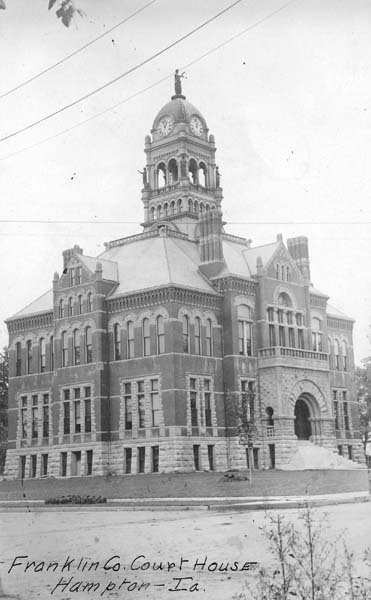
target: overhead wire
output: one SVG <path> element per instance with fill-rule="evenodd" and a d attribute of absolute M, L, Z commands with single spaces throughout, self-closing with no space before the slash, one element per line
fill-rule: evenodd
<path fill-rule="evenodd" d="M 38 73 L 12 88 L 0 94 L 0 99 L 1 99 L 20 89 L 39 78 L 53 69 L 62 64 L 98 41 L 133 18 L 151 5 L 159 0 L 151 0 L 151 1 L 122 20 L 118 23 L 102 33 L 79 48 Z"/>
<path fill-rule="evenodd" d="M 152 84 L 127 97 L 111 106 L 77 123 L 72 126 L 35 143 L 8 154 L 0 158 L 0 161 L 6 160 L 19 154 L 39 146 L 68 133 L 81 126 L 107 113 L 112 111 L 133 99 L 150 90 L 174 76 L 172 72 Z M 285 9 L 290 5 L 299 0 L 290 0 L 276 10 L 270 13 L 219 44 L 185 65 L 181 66 L 181 70 L 189 68 L 207 57 L 221 48 L 231 43 L 238 38 L 257 27 L 277 14 Z"/>
<path fill-rule="evenodd" d="M 28 125 L 5 136 L 0 138 L 0 142 L 3 142 L 20 134 L 48 120 L 80 103 L 112 85 L 160 56 L 206 26 L 210 23 L 218 18 L 242 2 L 242 0 L 235 0 L 235 1 L 219 12 L 201 24 L 174 41 L 164 48 L 137 64 L 118 76 L 79 98 Z"/>

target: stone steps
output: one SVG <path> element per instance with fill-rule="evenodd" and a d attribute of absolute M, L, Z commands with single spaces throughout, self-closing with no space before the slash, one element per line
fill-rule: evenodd
<path fill-rule="evenodd" d="M 286 470 L 300 470 L 323 469 L 336 469 L 340 470 L 359 469 L 364 469 L 365 467 L 346 458 L 333 451 L 315 444 L 310 441 L 299 440 L 297 450 L 288 464 L 283 468 Z"/>

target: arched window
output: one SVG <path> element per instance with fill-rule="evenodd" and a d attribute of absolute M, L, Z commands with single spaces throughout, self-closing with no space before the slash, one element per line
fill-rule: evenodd
<path fill-rule="evenodd" d="M 290 270 L 288 266 L 286 268 L 286 281 L 289 281 L 290 279 Z"/>
<path fill-rule="evenodd" d="M 161 188 L 165 186 L 167 182 L 166 179 L 166 167 L 164 163 L 160 163 L 158 166 L 156 171 L 157 185 L 158 188 Z"/>
<path fill-rule="evenodd" d="M 189 318 L 187 315 L 183 315 L 182 323 L 183 325 L 183 352 L 188 353 L 190 352 L 189 343 Z"/>
<path fill-rule="evenodd" d="M 180 197 L 177 201 L 177 212 L 180 213 L 182 212 L 182 200 Z"/>
<path fill-rule="evenodd" d="M 171 159 L 168 164 L 168 183 L 170 184 L 174 183 L 179 180 L 178 179 L 178 165 L 176 160 L 175 159 Z"/>
<path fill-rule="evenodd" d="M 74 329 L 73 334 L 73 364 L 75 365 L 79 365 L 81 361 L 80 342 L 80 334 L 78 329 Z"/>
<path fill-rule="evenodd" d="M 334 350 L 335 364 L 335 368 L 336 370 L 340 370 L 340 354 L 339 343 L 336 339 L 334 342 Z"/>
<path fill-rule="evenodd" d="M 121 360 L 121 332 L 120 327 L 118 323 L 115 323 L 113 329 L 114 352 L 114 360 Z"/>
<path fill-rule="evenodd" d="M 191 183 L 196 184 L 198 183 L 198 169 L 196 161 L 192 158 L 189 162 L 189 168 L 188 166 L 189 174 L 189 180 L 190 178 Z"/>
<path fill-rule="evenodd" d="M 276 279 L 279 280 L 280 272 L 279 264 L 276 264 Z"/>
<path fill-rule="evenodd" d="M 165 203 L 163 209 L 163 216 L 166 217 L 168 216 L 168 203 Z"/>
<path fill-rule="evenodd" d="M 153 221 L 155 220 L 155 208 L 153 205 L 150 210 L 150 220 Z"/>
<path fill-rule="evenodd" d="M 207 168 L 205 164 L 206 163 L 201 162 L 199 165 L 199 169 L 198 174 L 199 184 L 204 187 L 207 187 Z"/>
<path fill-rule="evenodd" d="M 201 355 L 202 351 L 201 338 L 201 321 L 199 317 L 196 317 L 195 320 L 194 330 L 195 344 L 195 354 Z"/>
<path fill-rule="evenodd" d="M 162 315 L 158 315 L 156 319 L 156 327 L 157 349 L 157 354 L 161 354 L 165 352 L 165 345 L 164 324 L 164 319 Z"/>
<path fill-rule="evenodd" d="M 157 219 L 160 219 L 162 215 L 162 209 L 161 205 L 158 205 L 157 208 L 156 213 Z"/>
<path fill-rule="evenodd" d="M 191 198 L 189 198 L 188 201 L 188 210 L 189 212 L 193 212 L 193 202 Z"/>
<path fill-rule="evenodd" d="M 323 336 L 321 329 L 321 320 L 315 317 L 313 317 L 311 322 L 312 334 L 312 350 L 318 352 L 322 352 L 323 350 L 323 344 L 322 340 Z"/>
<path fill-rule="evenodd" d="M 92 312 L 92 294 L 90 291 L 87 295 L 87 312 Z"/>
<path fill-rule="evenodd" d="M 73 314 L 73 301 L 72 297 L 69 297 L 68 302 L 68 316 L 72 316 Z"/>
<path fill-rule="evenodd" d="M 18 342 L 16 344 L 16 376 L 20 376 L 22 373 L 22 353 L 21 344 L 22 343 Z"/>
<path fill-rule="evenodd" d="M 274 411 L 272 407 L 270 406 L 269 405 L 266 409 L 267 419 L 267 425 L 268 427 L 272 427 L 274 426 L 274 422 L 273 417 Z"/>
<path fill-rule="evenodd" d="M 78 298 L 78 314 L 82 314 L 83 310 L 83 304 L 82 295 L 79 295 Z"/>
<path fill-rule="evenodd" d="M 281 278 L 283 282 L 284 280 L 284 276 L 285 278 L 284 271 L 284 265 L 282 265 L 281 268 Z"/>
<path fill-rule="evenodd" d="M 26 344 L 27 362 L 27 374 L 33 373 L 32 372 L 32 341 L 30 340 L 28 340 Z"/>
<path fill-rule="evenodd" d="M 206 212 L 208 212 L 210 209 L 210 205 L 207 203 L 205 207 Z"/>
<path fill-rule="evenodd" d="M 289 307 L 292 305 L 290 297 L 285 293 L 283 292 L 279 294 L 278 299 L 278 303 L 280 306 Z"/>
<path fill-rule="evenodd" d="M 252 356 L 252 325 L 251 308 L 246 305 L 240 305 L 238 308 L 238 347 L 240 355 Z"/>
<path fill-rule="evenodd" d="M 62 334 L 62 367 L 67 367 L 68 365 L 68 343 L 67 332 L 64 331 Z"/>
<path fill-rule="evenodd" d="M 132 321 L 128 321 L 127 324 L 127 358 L 133 358 L 135 353 L 134 338 L 134 325 Z"/>
<path fill-rule="evenodd" d="M 200 202 L 199 212 L 202 214 L 204 211 L 204 206 L 203 202 Z"/>
<path fill-rule="evenodd" d="M 45 372 L 46 368 L 46 345 L 45 338 L 41 338 L 39 343 L 40 353 L 40 372 Z"/>
<path fill-rule="evenodd" d="M 206 355 L 208 356 L 212 356 L 213 354 L 213 348 L 212 327 L 212 323 L 211 319 L 207 319 L 206 324 Z"/>
<path fill-rule="evenodd" d="M 64 316 L 64 303 L 63 299 L 60 299 L 59 302 L 59 318 L 63 318 Z"/>
<path fill-rule="evenodd" d="M 85 327 L 85 351 L 86 363 L 92 363 L 93 361 L 92 348 L 92 331 L 90 326 Z"/>
<path fill-rule="evenodd" d="M 343 370 L 346 371 L 348 370 L 347 350 L 347 344 L 345 340 L 343 340 L 342 343 L 342 350 L 343 366 Z"/>
<path fill-rule="evenodd" d="M 50 370 L 53 371 L 55 367 L 54 350 L 54 338 L 52 335 L 50 338 Z"/>
<path fill-rule="evenodd" d="M 173 215 L 175 214 L 175 202 L 174 199 L 171 203 L 170 208 L 170 214 Z"/>
<path fill-rule="evenodd" d="M 199 205 L 197 200 L 195 200 L 194 203 L 194 212 L 197 214 L 199 211 Z"/>
<path fill-rule="evenodd" d="M 142 322 L 142 334 L 143 356 L 147 356 L 150 355 L 150 323 L 148 318 L 144 318 Z"/>

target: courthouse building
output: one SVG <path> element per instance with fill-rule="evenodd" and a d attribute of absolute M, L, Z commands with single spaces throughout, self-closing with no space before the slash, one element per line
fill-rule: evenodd
<path fill-rule="evenodd" d="M 87 256 L 78 245 L 63 252 L 63 263 L 54 275 L 52 288 L 6 321 L 10 336 L 9 439 L 6 467 L 7 477 L 67 476 L 217 470 L 246 467 L 249 458 L 237 435 L 235 400 L 246 392 L 254 425 L 252 468 L 285 468 L 301 444 L 318 445 L 356 461 L 361 459 L 355 391 L 352 336 L 353 320 L 329 305 L 328 296 L 312 285 L 307 237 L 300 236 L 283 241 L 281 234 L 270 244 L 254 247 L 248 239 L 227 234 L 222 217 L 223 194 L 217 162 L 215 141 L 201 112 L 184 97 L 177 74 L 175 94 L 155 116 L 150 134 L 145 137 L 146 163 L 141 194 L 144 212 L 143 232 L 107 243 L 105 251 L 97 257 Z"/>

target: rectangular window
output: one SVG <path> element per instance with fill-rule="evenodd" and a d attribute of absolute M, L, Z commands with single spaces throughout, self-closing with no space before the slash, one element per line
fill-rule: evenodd
<path fill-rule="evenodd" d="M 61 452 L 60 457 L 60 468 L 61 476 L 66 476 L 67 474 L 67 452 Z"/>
<path fill-rule="evenodd" d="M 137 395 L 138 417 L 138 427 L 140 428 L 144 428 L 145 426 L 145 401 L 144 386 L 144 382 L 142 381 L 138 381 L 137 384 Z"/>
<path fill-rule="evenodd" d="M 159 446 L 155 446 L 151 447 L 151 449 L 152 454 L 151 461 L 152 465 L 151 463 L 152 472 L 156 472 L 156 474 L 159 470 Z"/>
<path fill-rule="evenodd" d="M 338 445 L 338 452 L 341 457 L 343 454 L 343 449 L 342 445 Z"/>
<path fill-rule="evenodd" d="M 90 433 L 91 431 L 91 401 L 90 399 L 86 399 L 84 400 L 85 410 L 85 420 L 84 424 L 86 433 Z"/>
<path fill-rule="evenodd" d="M 21 435 L 22 439 L 28 438 L 27 437 L 27 397 L 25 396 L 21 398 L 21 407 L 22 405 L 21 412 Z"/>
<path fill-rule="evenodd" d="M 195 317 L 194 332 L 195 353 L 195 354 L 200 355 L 201 355 L 201 321 L 199 317 Z"/>
<path fill-rule="evenodd" d="M 124 451 L 124 472 L 129 475 L 132 471 L 132 448 L 125 448 Z"/>
<path fill-rule="evenodd" d="M 86 453 L 86 475 L 92 475 L 93 457 L 93 450 L 87 450 Z"/>
<path fill-rule="evenodd" d="M 238 347 L 240 355 L 244 355 L 251 356 L 252 354 L 252 326 L 251 322 L 238 320 Z"/>
<path fill-rule="evenodd" d="M 20 456 L 20 477 L 23 480 L 25 478 L 26 464 L 26 456 Z"/>
<path fill-rule="evenodd" d="M 289 311 L 287 313 L 287 323 L 288 325 L 292 325 L 293 323 L 293 313 Z"/>
<path fill-rule="evenodd" d="M 41 457 L 41 475 L 46 476 L 48 473 L 48 454 L 42 454 Z"/>
<path fill-rule="evenodd" d="M 209 470 L 212 471 L 214 470 L 214 445 L 208 445 L 208 456 Z"/>
<path fill-rule="evenodd" d="M 135 354 L 134 337 L 134 326 L 132 321 L 127 322 L 127 358 L 133 358 Z"/>
<path fill-rule="evenodd" d="M 63 405 L 64 424 L 64 428 L 63 430 L 65 435 L 70 434 L 70 403 L 68 402 L 64 402 Z"/>
<path fill-rule="evenodd" d="M 37 474 L 37 455 L 31 455 L 30 470 L 30 476 L 31 478 L 35 478 Z"/>
<path fill-rule="evenodd" d="M 200 469 L 200 446 L 198 445 L 193 445 L 193 450 L 194 466 L 196 471 L 199 471 Z"/>
<path fill-rule="evenodd" d="M 269 326 L 269 346 L 272 347 L 276 346 L 276 340 L 275 329 L 275 325 L 271 324 Z"/>
<path fill-rule="evenodd" d="M 275 445 L 273 444 L 269 444 L 269 454 L 270 468 L 273 469 L 275 468 Z"/>
<path fill-rule="evenodd" d="M 348 456 L 349 460 L 353 460 L 353 449 L 351 445 L 348 445 Z"/>
<path fill-rule="evenodd" d="M 258 470 L 259 468 L 259 449 L 257 448 L 253 448 L 253 460 L 254 470 Z"/>
<path fill-rule="evenodd" d="M 76 284 L 79 285 L 82 283 L 82 267 L 80 266 L 79 265 L 76 269 Z"/>
<path fill-rule="evenodd" d="M 53 371 L 54 369 L 55 362 L 54 355 L 54 338 L 55 337 L 51 336 L 50 341 L 50 370 Z"/>
<path fill-rule="evenodd" d="M 285 329 L 283 326 L 279 326 L 279 346 L 284 347 L 285 347 L 286 343 L 285 342 Z"/>
<path fill-rule="evenodd" d="M 301 313 L 297 313 L 296 316 L 296 323 L 298 327 L 302 327 L 303 325 L 303 315 Z"/>
<path fill-rule="evenodd" d="M 346 431 L 348 431 L 350 430 L 349 417 L 348 408 L 348 404 L 347 402 L 343 402 L 343 407 L 344 423 L 344 427 Z"/>
<path fill-rule="evenodd" d="M 338 430 L 340 429 L 339 420 L 339 412 L 338 403 L 339 402 L 335 401 L 333 403 L 334 416 L 335 422 L 335 429 Z"/>
<path fill-rule="evenodd" d="M 144 473 L 145 471 L 145 447 L 138 447 L 138 472 L 140 473 Z"/>
<path fill-rule="evenodd" d="M 151 380 L 151 400 L 152 422 L 152 427 L 158 427 L 160 424 L 160 399 L 158 389 L 158 380 Z"/>
<path fill-rule="evenodd" d="M 211 401 L 210 380 L 205 378 L 204 383 L 204 394 L 205 416 L 205 423 L 206 427 L 210 427 L 212 426 L 211 405 Z"/>
<path fill-rule="evenodd" d="M 132 403 L 131 388 L 131 384 L 132 383 L 128 382 L 124 384 L 124 397 L 125 419 L 125 429 L 127 430 L 131 430 L 132 428 Z"/>
<path fill-rule="evenodd" d="M 191 378 L 190 381 L 190 397 L 191 419 L 191 425 L 194 427 L 198 426 L 198 418 L 197 401 L 196 380 L 197 379 Z"/>
<path fill-rule="evenodd" d="M 303 349 L 304 349 L 304 332 L 302 329 L 298 329 L 297 331 L 298 339 L 298 348 Z"/>
<path fill-rule="evenodd" d="M 70 286 L 75 286 L 76 284 L 76 273 L 75 268 L 70 268 Z"/>
<path fill-rule="evenodd" d="M 75 433 L 80 433 L 81 431 L 81 407 L 80 402 L 79 400 L 74 402 L 74 427 Z"/>
<path fill-rule="evenodd" d="M 274 309 L 270 307 L 267 310 L 267 317 L 269 322 L 274 322 Z"/>
<path fill-rule="evenodd" d="M 277 315 L 278 323 L 283 323 L 284 321 L 283 311 L 281 310 L 277 310 Z"/>
<path fill-rule="evenodd" d="M 44 394 L 43 397 L 43 436 L 44 438 L 49 437 L 49 394 Z"/>
<path fill-rule="evenodd" d="M 255 405 L 255 381 L 251 380 L 241 380 L 241 391 L 243 396 L 245 396 L 246 403 L 246 407 L 247 415 L 246 413 L 247 420 L 251 421 L 254 419 Z"/>
<path fill-rule="evenodd" d="M 81 472 L 81 451 L 73 451 L 71 454 L 71 476 L 80 476 Z"/>
<path fill-rule="evenodd" d="M 36 395 L 35 397 L 35 394 L 32 398 L 32 438 L 37 438 L 38 436 L 38 396 Z"/>
<path fill-rule="evenodd" d="M 289 347 L 294 348 L 295 348 L 295 332 L 294 328 L 289 327 L 291 328 L 288 329 L 289 339 Z"/>

